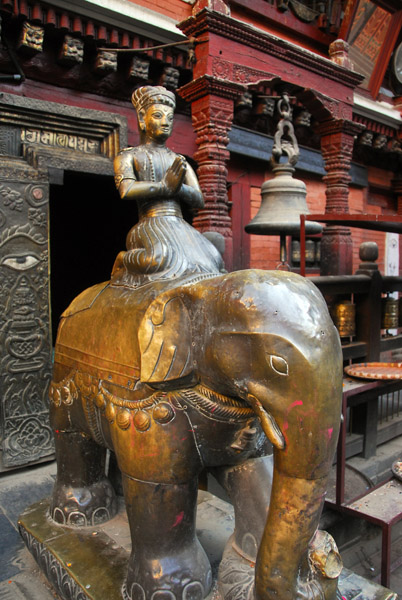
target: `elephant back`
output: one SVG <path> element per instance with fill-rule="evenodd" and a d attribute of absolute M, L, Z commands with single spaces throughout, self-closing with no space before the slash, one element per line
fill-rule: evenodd
<path fill-rule="evenodd" d="M 188 348 L 191 344 L 191 325 L 188 315 L 183 310 L 181 298 L 184 289 L 217 275 L 207 274 L 173 280 L 152 282 L 134 289 L 120 285 L 114 285 L 109 282 L 98 284 L 82 292 L 63 313 L 59 327 L 55 350 L 55 362 L 102 378 L 130 389 L 134 388 L 139 379 L 146 382 L 164 382 L 183 376 L 186 370 L 183 366 L 187 359 Z M 168 322 L 170 332 L 176 332 L 177 343 L 166 343 L 162 334 Z"/>
<path fill-rule="evenodd" d="M 127 387 L 134 387 L 139 378 L 140 370 L 140 358 L 137 331 L 147 306 L 157 293 L 155 289 L 130 290 L 123 287 L 111 286 L 108 282 L 95 285 L 81 293 L 63 313 L 59 326 L 55 349 L 55 362 L 100 377 L 113 383 Z"/>

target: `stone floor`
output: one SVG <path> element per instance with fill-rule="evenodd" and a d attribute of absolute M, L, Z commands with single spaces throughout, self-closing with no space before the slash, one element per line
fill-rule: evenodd
<path fill-rule="evenodd" d="M 31 555 L 26 549 L 17 531 L 17 523 L 18 517 L 26 507 L 50 495 L 55 475 L 55 463 L 49 463 L 0 475 L 0 599 L 5 600 L 50 600 L 58 598 L 42 574 Z M 340 548 L 345 566 L 372 581 L 379 582 L 381 539 L 378 528 L 370 526 L 359 520 L 345 520 L 330 513 L 325 519 Z M 391 589 L 402 596 L 402 522 L 393 529 L 392 559 L 396 567 L 391 576 Z M 382 460 L 382 466 L 375 465 L 372 458 L 370 463 L 363 464 L 360 459 L 352 459 L 351 463 L 358 463 L 361 470 L 368 470 L 377 476 L 387 474 L 386 464 L 392 464 L 391 459 L 398 450 L 402 453 L 402 438 L 399 438 L 389 452 L 379 448 L 377 463 Z"/>

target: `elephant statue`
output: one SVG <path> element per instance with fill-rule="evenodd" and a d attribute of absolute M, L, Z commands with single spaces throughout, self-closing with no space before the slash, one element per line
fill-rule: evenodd
<path fill-rule="evenodd" d="M 113 516 L 116 510 L 115 492 L 105 474 L 105 447 L 114 451 L 121 474 L 133 547 L 122 595 L 127 600 L 202 600 L 210 592 L 212 580 L 208 559 L 196 536 L 195 521 L 198 475 L 209 468 L 232 495 L 236 517 L 236 530 L 222 561 L 227 565 L 256 562 L 248 597 L 260 600 L 335 600 L 340 559 L 329 537 L 317 531 L 339 430 L 342 386 L 342 356 L 339 338 L 320 292 L 310 281 L 290 272 L 247 270 L 224 274 L 202 273 L 157 280 L 137 287 L 111 282 L 95 285 L 78 296 L 62 316 L 56 343 L 53 381 L 50 387 L 51 421 L 55 437 L 58 471 L 50 509 L 53 520 L 74 526 L 95 525 Z M 259 456 L 263 432 L 273 446 L 273 458 Z M 230 574 L 224 569 L 221 590 L 224 596 Z"/>

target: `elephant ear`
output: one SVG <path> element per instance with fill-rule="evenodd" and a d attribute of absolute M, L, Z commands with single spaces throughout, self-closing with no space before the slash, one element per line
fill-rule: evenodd
<path fill-rule="evenodd" d="M 161 383 L 176 380 L 184 377 L 192 372 L 193 366 L 191 323 L 189 315 L 182 299 L 177 295 L 173 297 L 167 294 L 161 294 L 148 308 L 141 323 L 138 334 L 141 357 L 141 381 L 151 383 Z"/>

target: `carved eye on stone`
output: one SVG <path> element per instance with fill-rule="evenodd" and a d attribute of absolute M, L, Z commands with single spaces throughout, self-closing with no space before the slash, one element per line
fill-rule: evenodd
<path fill-rule="evenodd" d="M 1 262 L 1 265 L 6 266 L 15 270 L 24 271 L 29 269 L 37 265 L 41 261 L 38 257 L 33 254 L 31 255 L 25 255 L 5 256 Z"/>
<path fill-rule="evenodd" d="M 284 376 L 288 376 L 289 372 L 288 364 L 286 360 L 279 356 L 274 355 L 270 355 L 269 359 L 270 363 L 270 365 L 274 371 L 280 375 Z"/>

